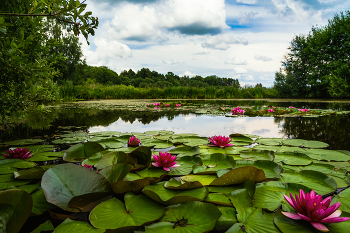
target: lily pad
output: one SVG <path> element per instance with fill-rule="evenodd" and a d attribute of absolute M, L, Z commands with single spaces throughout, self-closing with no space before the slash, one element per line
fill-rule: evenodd
<path fill-rule="evenodd" d="M 261 145 L 272 146 L 281 146 L 282 144 L 282 139 L 280 138 L 260 138 L 255 141 Z"/>
<path fill-rule="evenodd" d="M 8 167 L 17 168 L 30 168 L 35 166 L 36 164 L 34 162 L 24 161 L 26 160 L 14 159 L 3 159 L 5 160 L 0 160 L 0 167 L 4 166 Z"/>
<path fill-rule="evenodd" d="M 124 152 L 118 151 L 112 151 L 114 152 L 110 152 L 104 155 L 103 156 L 100 160 L 96 166 L 98 170 L 102 169 L 109 166 L 116 164 L 125 163 L 131 164 L 133 165 L 137 163 L 137 159 L 133 158 Z"/>
<path fill-rule="evenodd" d="M 240 157 L 247 159 L 254 160 L 268 160 L 272 161 L 274 158 L 274 154 L 272 151 L 264 150 L 258 150 L 254 149 L 252 150 L 244 150 L 240 151 Z"/>
<path fill-rule="evenodd" d="M 178 167 L 172 168 L 170 172 L 168 172 L 168 175 L 172 176 L 187 175 L 191 173 L 193 165 L 200 164 L 202 163 L 202 160 L 198 157 L 186 156 L 184 156 L 176 159 L 177 165 L 181 165 Z"/>
<path fill-rule="evenodd" d="M 22 190 L 14 189 L 9 190 L 0 191 L 0 214 L 1 218 L 0 231 L 8 233 L 15 233 L 19 232 L 29 216 L 31 212 L 33 204 L 33 200 L 29 193 Z"/>
<path fill-rule="evenodd" d="M 20 139 L 22 140 L 18 140 L 6 142 L 4 143 L 11 146 L 21 146 L 34 144 L 39 143 L 43 141 L 42 139 Z"/>
<path fill-rule="evenodd" d="M 47 201 L 43 191 L 40 187 L 40 189 L 33 193 L 31 195 L 33 199 L 33 206 L 32 213 L 36 214 L 34 215 L 39 215 L 43 214 L 46 210 L 57 208 L 56 206 L 52 204 Z"/>
<path fill-rule="evenodd" d="M 68 232 L 81 233 L 103 233 L 107 230 L 103 229 L 96 229 L 88 223 L 87 222 L 79 221 L 75 221 L 68 218 L 58 226 L 56 227 L 54 232 L 57 233 L 64 233 Z"/>
<path fill-rule="evenodd" d="M 215 224 L 215 228 L 216 230 L 223 231 L 228 229 L 233 225 L 238 222 L 236 215 L 237 213 L 235 208 L 231 207 L 221 206 L 217 206 L 217 207 L 220 211 L 222 214 Z"/>
<path fill-rule="evenodd" d="M 128 173 L 131 169 L 133 167 L 129 164 L 124 164 L 116 164 L 106 167 L 100 171 L 99 170 L 99 174 L 103 175 L 108 181 L 111 184 L 124 179 L 124 178 Z"/>
<path fill-rule="evenodd" d="M 215 205 L 208 203 L 194 201 L 192 202 L 188 202 L 176 205 L 167 206 L 165 212 L 164 216 L 160 220 L 160 222 L 145 226 L 146 233 L 167 233 L 171 232 L 180 233 L 187 233 L 185 232 L 198 233 L 208 232 L 213 229 L 218 218 L 220 217 L 221 213 Z"/>
<path fill-rule="evenodd" d="M 284 164 L 291 165 L 308 165 L 312 163 L 312 161 L 310 157 L 302 153 L 288 152 L 282 152 L 278 153 L 275 153 L 275 157 L 274 161 L 277 162 L 283 162 Z"/>
<path fill-rule="evenodd" d="M 198 188 L 203 186 L 200 182 L 196 181 L 192 182 L 183 182 L 182 180 L 178 181 L 172 178 L 164 184 L 164 187 L 170 189 L 193 189 Z"/>
<path fill-rule="evenodd" d="M 102 140 L 95 141 L 93 141 L 98 143 L 105 149 L 112 149 L 121 148 L 125 146 L 125 143 L 120 141 L 115 138 L 106 138 Z M 90 142 L 92 141 L 90 140 L 89 140 Z"/>
<path fill-rule="evenodd" d="M 48 202 L 52 203 L 65 210 L 73 212 L 77 212 L 79 210 L 68 207 L 69 201 L 74 197 L 75 197 L 90 193 L 101 193 L 101 197 L 104 197 L 106 193 L 111 193 L 111 189 L 110 185 L 103 175 L 84 167 L 72 164 L 60 164 L 46 171 L 42 178 L 42 187 Z"/>
<path fill-rule="evenodd" d="M 309 149 L 305 151 L 307 152 L 306 153 L 310 158 L 318 160 L 333 161 L 349 161 L 350 159 L 350 158 L 349 154 L 345 153 L 344 152 L 344 151 L 335 150 L 317 149 Z"/>
<path fill-rule="evenodd" d="M 287 140 L 282 140 L 282 142 L 284 145 L 300 147 L 313 148 L 325 148 L 329 146 L 329 144 L 323 142 L 311 140 L 295 139 L 285 139 Z"/>
<path fill-rule="evenodd" d="M 116 136 L 120 134 L 121 134 L 121 132 L 113 131 L 105 131 L 101 132 L 89 133 L 89 135 L 94 136 L 105 137 Z"/>
<path fill-rule="evenodd" d="M 162 204 L 166 205 L 170 205 L 182 203 L 190 201 L 202 201 L 205 199 L 209 192 L 207 188 L 206 187 L 202 187 L 194 189 L 186 190 L 176 190 L 166 189 L 164 186 L 165 182 L 159 182 L 159 183 L 152 185 L 148 185 L 141 191 L 145 194 L 154 200 Z"/>
<path fill-rule="evenodd" d="M 205 200 L 203 201 L 211 203 L 218 205 L 227 206 L 232 206 L 230 199 L 225 194 L 219 193 L 209 193 Z"/>
<path fill-rule="evenodd" d="M 92 225 L 97 228 L 106 229 L 114 229 L 130 227 L 140 226 L 146 223 L 154 221 L 158 219 L 163 215 L 164 211 L 164 207 L 159 203 L 155 202 L 145 195 L 141 194 L 136 196 L 136 195 L 130 192 L 124 196 L 125 204 L 121 201 L 119 199 L 113 198 L 100 204 L 93 209 L 90 214 L 89 219 Z"/>
<path fill-rule="evenodd" d="M 218 170 L 232 168 L 232 167 L 235 163 L 234 159 L 232 157 L 224 155 L 225 154 L 212 154 L 210 155 L 202 155 L 201 157 L 203 164 L 201 165 L 193 165 L 193 173 L 196 174 L 215 174 Z"/>
<path fill-rule="evenodd" d="M 266 160 L 249 161 L 245 160 L 237 160 L 235 167 L 249 166 L 253 166 L 263 170 L 267 179 L 271 180 L 274 179 L 278 179 L 280 176 L 281 171 L 282 173 L 282 166 L 274 162 Z"/>
<path fill-rule="evenodd" d="M 104 149 L 99 143 L 93 142 L 85 142 L 87 143 L 83 143 L 71 146 L 65 153 L 63 157 L 64 160 L 70 162 L 74 162 L 81 161 L 93 155 L 98 152 L 103 151 Z"/>
<path fill-rule="evenodd" d="M 196 155 L 200 153 L 200 148 L 197 146 L 193 147 L 185 146 L 181 146 L 170 150 L 167 152 L 169 153 L 177 155 L 177 157 L 187 156 L 191 156 Z"/>
<path fill-rule="evenodd" d="M 50 220 L 47 220 L 47 221 L 39 225 L 39 227 L 38 227 L 33 231 L 30 233 L 41 233 L 43 231 L 52 231 L 54 230 L 54 226 L 52 224 Z"/>
<path fill-rule="evenodd" d="M 41 179 L 46 170 L 47 170 L 57 165 L 45 165 L 43 166 L 34 167 L 32 168 L 23 170 L 15 172 L 14 173 L 14 177 L 17 179 Z"/>

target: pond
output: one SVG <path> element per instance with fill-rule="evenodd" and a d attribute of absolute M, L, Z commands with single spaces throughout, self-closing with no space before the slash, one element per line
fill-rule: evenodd
<path fill-rule="evenodd" d="M 343 222 L 336 223 L 332 220 L 325 225 L 333 232 L 347 233 L 350 224 L 350 207 L 350 151 L 348 130 L 350 126 L 350 102 L 272 100 L 208 100 L 117 100 L 113 101 L 83 101 L 42 107 L 0 128 L 0 145 L 2 154 L 10 147 L 27 147 L 34 153 L 30 158 L 22 151 L 15 152 L 26 159 L 0 157 L 0 220 L 0 231 L 5 227 L 16 232 L 53 232 L 59 233 L 72 232 L 144 232 L 148 233 L 189 232 L 253 232 L 262 233 L 318 232 L 308 221 L 297 221 L 290 218 L 297 210 L 291 200 L 282 196 L 290 193 L 301 195 L 300 190 L 310 193 L 314 191 L 319 195 L 315 203 L 332 196 L 332 203 L 341 203 Z M 242 114 L 232 115 L 231 110 L 239 106 L 246 111 Z M 136 142 L 129 142 L 132 135 L 137 137 Z M 224 135 L 228 138 L 214 138 L 213 135 Z M 330 201 L 323 204 L 327 209 Z M 304 206 L 305 210 L 309 211 L 309 206 Z M 315 205 L 318 209 L 324 206 Z M 160 106 L 152 104 L 160 102 Z"/>
<path fill-rule="evenodd" d="M 26 118 L 20 123 L 4 126 L 0 130 L 0 142 L 35 137 L 44 137 L 48 140 L 63 131 L 78 131 L 82 130 L 90 133 L 103 131 L 134 132 L 142 132 L 154 130 L 169 130 L 177 133 L 195 133 L 200 136 L 229 135 L 233 133 L 250 134 L 271 138 L 299 138 L 309 140 L 317 140 L 325 142 L 330 145 L 329 149 L 335 149 L 350 150 L 350 135 L 347 131 L 350 127 L 350 119 L 348 114 L 336 115 L 325 115 L 317 117 L 287 117 L 283 116 L 245 117 L 227 117 L 215 111 L 220 107 L 230 110 L 237 106 L 244 106 L 259 110 L 267 106 L 286 107 L 293 106 L 297 108 L 303 108 L 342 111 L 350 110 L 350 102 L 320 102 L 307 100 L 301 101 L 259 101 L 253 100 L 249 101 L 235 100 L 185 100 L 181 102 L 195 104 L 178 108 L 165 108 L 159 109 L 145 108 L 147 102 L 154 103 L 160 100 L 116 100 L 114 101 L 84 101 L 46 107 L 46 112 L 36 111 L 28 114 Z"/>

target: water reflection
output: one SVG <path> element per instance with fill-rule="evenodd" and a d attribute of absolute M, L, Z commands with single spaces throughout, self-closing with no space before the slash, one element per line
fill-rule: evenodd
<path fill-rule="evenodd" d="M 59 108 L 44 112 L 32 112 L 23 120 L 13 124 L 0 126 L 0 141 L 7 141 L 25 138 L 31 138 L 36 136 L 49 138 L 62 132 L 62 127 L 71 126 L 75 126 L 70 130 L 82 130 L 92 132 L 104 131 L 137 132 L 143 132 L 151 130 L 169 130 L 178 133 L 196 133 L 201 136 L 226 135 L 233 133 L 252 134 L 264 137 L 289 138 L 299 138 L 311 140 L 319 140 L 330 144 L 330 149 L 339 149 L 350 150 L 349 141 L 350 137 L 347 131 L 350 127 L 350 116 L 324 116 L 316 118 L 290 117 L 235 117 L 213 116 L 194 114 L 195 109 L 172 109 L 165 111 L 137 111 L 124 109 L 102 110 L 91 108 Z M 348 109 L 348 105 L 339 105 L 339 103 L 318 103 L 319 104 L 329 104 L 326 107 L 333 104 L 333 109 Z M 274 104 L 275 106 L 292 105 L 288 102 Z M 246 101 L 241 103 L 232 105 L 247 105 L 252 103 Z M 297 107 L 306 106 L 302 103 L 294 103 L 293 105 Z M 222 101 L 226 104 L 231 104 L 228 102 Z M 260 101 L 265 105 L 267 102 Z M 209 104 L 207 100 L 204 104 Z M 256 104 L 256 100 L 251 102 Z"/>

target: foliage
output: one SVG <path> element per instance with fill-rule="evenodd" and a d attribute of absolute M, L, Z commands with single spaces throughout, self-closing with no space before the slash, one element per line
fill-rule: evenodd
<path fill-rule="evenodd" d="M 83 34 L 87 40 L 88 34 L 93 35 L 98 23 L 97 18 L 91 16 L 91 12 L 84 12 L 86 5 L 77 0 L 65 0 L 35 1 L 5 0 L 0 2 L 0 87 L 2 91 L 0 95 L 0 103 L 2 107 L 0 113 L 2 119 L 8 116 L 25 109 L 39 100 L 56 100 L 58 97 L 58 89 L 53 79 L 60 74 L 57 68 L 60 68 L 62 73 L 66 72 L 65 67 L 57 67 L 65 61 L 68 60 L 67 65 L 70 61 L 60 50 L 70 46 L 64 46 L 67 44 L 76 45 L 77 40 L 70 37 L 65 38 L 58 36 L 60 31 L 59 27 L 63 25 L 68 30 L 72 30 L 76 35 Z M 75 46 L 76 53 L 79 58 L 79 49 Z M 52 23 L 53 21 L 47 18 L 52 18 L 56 20 L 56 23 Z M 57 37 L 50 37 L 50 32 Z M 57 47 L 57 53 L 52 51 Z"/>
<path fill-rule="evenodd" d="M 350 29 L 350 11 L 345 11 L 335 15 L 334 18 L 329 20 L 327 25 L 323 27 L 313 27 L 308 35 L 300 35 L 295 37 L 291 42 L 288 53 L 282 62 L 283 68 L 275 74 L 275 87 L 282 97 L 293 97 L 302 98 L 306 97 L 313 98 L 324 98 L 328 97 L 343 98 L 348 98 L 350 95 L 350 79 L 348 78 L 350 74 L 350 60 L 348 59 L 350 55 L 350 34 L 348 33 Z"/>

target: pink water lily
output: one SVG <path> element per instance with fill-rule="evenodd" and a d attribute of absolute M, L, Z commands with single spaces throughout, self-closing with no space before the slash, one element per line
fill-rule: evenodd
<path fill-rule="evenodd" d="M 160 106 L 162 104 L 158 103 L 154 103 L 154 106 Z"/>
<path fill-rule="evenodd" d="M 131 136 L 128 141 L 128 146 L 132 147 L 136 147 L 139 146 L 140 141 L 141 140 L 133 136 Z"/>
<path fill-rule="evenodd" d="M 290 106 L 288 107 L 290 108 L 294 108 L 296 107 Z"/>
<path fill-rule="evenodd" d="M 232 110 L 232 115 L 243 115 L 245 111 L 246 110 L 240 109 L 240 107 L 237 107 Z"/>
<path fill-rule="evenodd" d="M 269 109 L 266 111 L 270 112 L 274 112 L 274 110 L 273 109 Z"/>
<path fill-rule="evenodd" d="M 149 103 L 146 103 L 146 106 L 149 106 Z"/>
<path fill-rule="evenodd" d="M 341 203 L 336 203 L 330 206 L 331 201 L 331 197 L 327 197 L 322 201 L 322 195 L 317 195 L 313 189 L 310 193 L 306 193 L 300 189 L 299 196 L 295 194 L 295 200 L 290 192 L 290 197 L 283 195 L 287 201 L 298 213 L 284 212 L 280 212 L 287 217 L 292 219 L 309 221 L 315 228 L 323 232 L 329 232 L 328 228 L 321 223 L 335 223 L 350 220 L 350 218 L 346 217 L 339 217 L 343 211 L 337 209 L 340 207 Z"/>
<path fill-rule="evenodd" d="M 170 106 L 170 104 L 165 104 L 165 106 Z"/>
<path fill-rule="evenodd" d="M 182 105 L 180 104 L 176 104 L 177 107 L 180 107 Z"/>
<path fill-rule="evenodd" d="M 91 165 L 86 164 L 85 163 L 83 167 L 85 167 L 91 170 L 92 168 L 93 170 L 93 165 L 89 166 Z M 82 166 L 81 164 L 80 166 Z"/>
<path fill-rule="evenodd" d="M 29 152 L 29 148 L 17 148 L 13 150 L 12 149 L 8 149 L 7 152 L 9 154 L 2 154 L 8 159 L 14 159 L 12 158 L 19 159 L 25 159 L 29 158 L 33 156 L 33 154 L 31 154 L 32 151 Z"/>
<path fill-rule="evenodd" d="M 308 109 L 299 109 L 300 112 L 308 112 L 310 110 Z"/>
<path fill-rule="evenodd" d="M 219 136 L 221 135 L 217 136 L 215 134 L 215 136 L 208 139 L 213 145 L 209 145 L 212 146 L 217 146 L 222 148 L 223 147 L 227 147 L 235 145 L 233 144 L 228 144 L 233 140 L 229 138 L 231 137 Z"/>
<path fill-rule="evenodd" d="M 160 151 L 158 156 L 154 154 L 153 153 L 153 158 L 154 158 L 156 162 L 153 162 L 152 165 L 156 167 L 164 167 L 162 168 L 166 171 L 170 171 L 169 167 L 177 167 L 181 165 L 177 165 L 177 162 L 175 161 L 177 158 L 176 156 L 172 156 L 171 154 L 167 152 L 164 153 Z"/>

